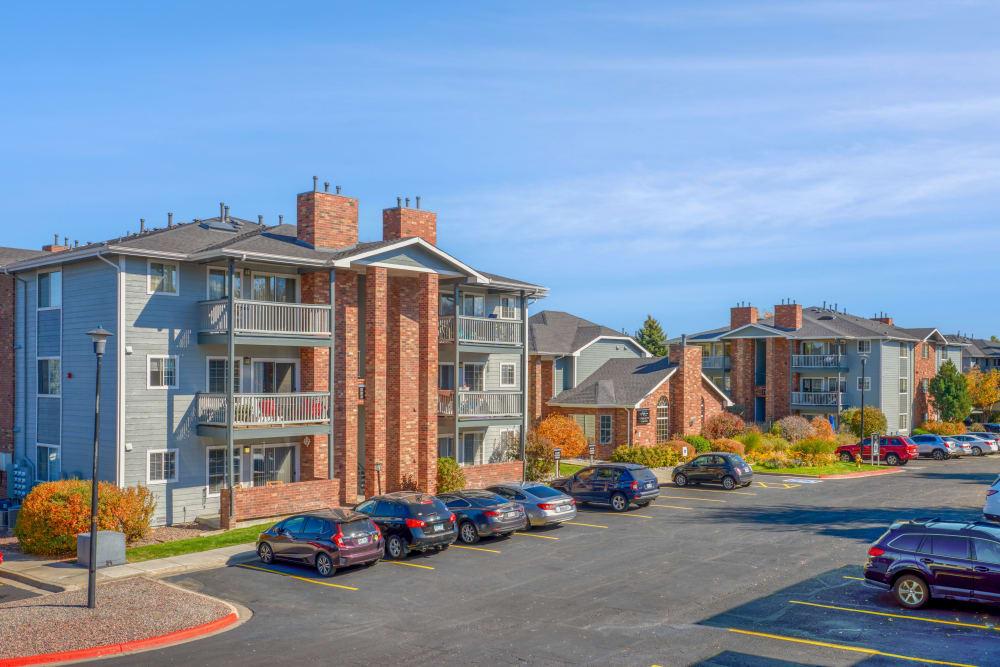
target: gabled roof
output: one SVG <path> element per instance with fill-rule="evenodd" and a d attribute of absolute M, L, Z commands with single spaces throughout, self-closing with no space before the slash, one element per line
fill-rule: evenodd
<path fill-rule="evenodd" d="M 561 356 L 574 354 L 601 338 L 629 341 L 645 354 L 650 354 L 635 339 L 628 335 L 605 326 L 599 325 L 562 311 L 543 310 L 529 317 L 529 353 Z"/>
<path fill-rule="evenodd" d="M 1000 342 L 996 342 L 984 339 L 977 339 L 956 334 L 944 336 L 951 344 L 963 346 L 963 356 L 974 358 L 987 358 L 1000 357 Z"/>
<path fill-rule="evenodd" d="M 11 263 L 25 260 L 40 255 L 49 255 L 53 253 L 40 250 L 23 249 L 7 247 L 0 247 L 0 268 Z"/>

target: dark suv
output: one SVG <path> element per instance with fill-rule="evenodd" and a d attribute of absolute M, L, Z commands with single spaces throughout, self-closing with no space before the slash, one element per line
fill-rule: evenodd
<path fill-rule="evenodd" d="M 464 544 L 473 544 L 479 541 L 480 537 L 495 536 L 507 536 L 518 530 L 525 529 L 526 517 L 523 507 L 490 491 L 473 489 L 440 494 L 438 498 L 457 516 L 458 536 Z"/>
<path fill-rule="evenodd" d="M 410 551 L 425 551 L 429 549 L 445 549 L 456 540 L 455 522 L 456 517 L 442 502 L 432 495 L 410 491 L 399 491 L 373 497 L 356 506 L 355 510 L 369 516 L 381 530 L 385 539 L 385 554 L 391 559 L 401 559 Z"/>
<path fill-rule="evenodd" d="M 257 541 L 257 553 L 262 563 L 269 564 L 276 559 L 295 561 L 315 566 L 319 574 L 325 577 L 332 576 L 337 568 L 360 564 L 371 566 L 382 557 L 384 544 L 379 528 L 366 516 L 353 511 L 336 509 L 293 516 L 282 521 L 261 533 Z"/>
<path fill-rule="evenodd" d="M 915 609 L 923 606 L 932 598 L 939 598 L 1000 604 L 1000 527 L 982 523 L 967 523 L 926 519 L 893 523 L 887 532 L 871 545 L 864 568 L 865 584 L 883 591 L 891 590 L 900 606 Z"/>
<path fill-rule="evenodd" d="M 572 497 L 580 504 L 593 503 L 610 505 L 614 511 L 621 512 L 629 508 L 630 502 L 642 507 L 648 506 L 659 494 L 659 484 L 657 478 L 648 467 L 631 463 L 609 463 L 586 467 L 570 477 L 555 479 L 549 485 Z"/>
<path fill-rule="evenodd" d="M 727 490 L 731 490 L 741 486 L 748 486 L 752 483 L 753 475 L 752 468 L 737 454 L 725 452 L 713 452 L 700 455 L 688 462 L 676 466 L 672 474 L 672 478 L 675 485 L 682 487 L 690 483 L 698 484 L 703 483 L 719 483 Z"/>

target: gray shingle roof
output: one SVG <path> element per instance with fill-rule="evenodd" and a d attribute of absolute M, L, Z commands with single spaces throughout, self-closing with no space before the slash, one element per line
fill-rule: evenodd
<path fill-rule="evenodd" d="M 0 247 L 0 267 L 4 266 L 13 262 L 21 261 L 27 259 L 40 255 L 51 254 L 41 250 L 22 249 L 7 247 Z"/>
<path fill-rule="evenodd" d="M 563 391 L 548 402 L 552 405 L 619 406 L 635 406 L 664 380 L 671 375 L 678 366 L 667 358 L 653 358 L 625 358 L 611 359 L 606 362 L 577 387 Z"/>
<path fill-rule="evenodd" d="M 963 357 L 980 358 L 1000 357 L 1000 343 L 984 339 L 976 339 L 969 337 L 956 334 L 944 336 L 948 341 L 959 345 L 963 345 Z"/>
<path fill-rule="evenodd" d="M 621 337 L 626 335 L 611 328 L 593 323 L 568 313 L 560 311 L 543 310 L 529 317 L 529 353 L 536 354 L 567 355 L 575 352 L 588 343 L 601 336 Z"/>

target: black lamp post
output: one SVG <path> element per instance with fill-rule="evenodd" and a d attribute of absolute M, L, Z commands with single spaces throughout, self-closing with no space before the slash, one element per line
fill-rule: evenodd
<path fill-rule="evenodd" d="M 868 354 L 861 354 L 860 357 L 862 366 L 861 379 L 861 415 L 860 419 L 861 427 L 861 438 L 859 446 L 858 459 L 857 467 L 861 467 L 861 460 L 863 456 L 863 441 L 865 437 L 864 422 L 865 395 L 866 373 L 866 365 L 868 358 Z"/>
<path fill-rule="evenodd" d="M 88 608 L 96 608 L 96 572 L 98 516 L 98 464 L 100 417 L 100 391 L 101 361 L 105 350 L 107 339 L 114 334 L 105 330 L 100 325 L 95 329 L 88 331 L 87 335 L 91 335 L 97 360 L 96 369 L 94 433 L 93 467 L 92 476 L 91 520 L 89 550 L 88 599 Z"/>

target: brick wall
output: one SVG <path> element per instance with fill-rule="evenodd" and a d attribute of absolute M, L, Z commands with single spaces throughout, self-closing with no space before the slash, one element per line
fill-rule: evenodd
<path fill-rule="evenodd" d="M 340 481 L 324 479 L 271 486 L 232 489 L 233 515 L 231 520 L 227 510 L 230 502 L 230 489 L 223 488 L 220 494 L 220 527 L 227 530 L 236 522 L 331 508 L 341 506 Z"/>
<path fill-rule="evenodd" d="M 796 330 L 802 327 L 802 306 L 799 304 L 780 304 L 774 306 L 774 325 L 779 328 L 789 330 Z"/>
<path fill-rule="evenodd" d="M 386 371 L 387 418 L 385 484 L 388 491 L 400 490 L 404 477 L 416 481 L 418 473 L 419 406 L 420 390 L 419 363 L 420 341 L 420 308 L 417 279 L 409 277 L 393 277 L 388 280 Z"/>
<path fill-rule="evenodd" d="M 731 398 L 735 404 L 741 406 L 744 410 L 743 416 L 745 420 L 751 421 L 755 419 L 754 412 L 754 393 L 755 341 L 751 339 L 736 339 L 731 342 L 731 368 L 730 372 Z"/>
<path fill-rule="evenodd" d="M 436 214 L 426 210 L 398 207 L 383 210 L 382 214 L 383 224 L 383 240 L 411 237 L 421 237 L 432 245 L 436 245 Z"/>
<path fill-rule="evenodd" d="M 911 413 L 912 427 L 918 427 L 923 421 L 933 419 L 936 415 L 936 411 L 928 393 L 923 391 L 921 387 L 921 381 L 925 379 L 929 381 L 936 375 L 936 363 L 937 347 L 931 343 L 918 343 L 915 347 L 913 353 L 914 386 L 912 391 L 913 399 L 913 409 Z M 924 344 L 929 346 L 928 358 L 923 358 L 922 348 Z"/>
<path fill-rule="evenodd" d="M 766 379 L 767 389 L 765 397 L 766 418 L 772 421 L 790 415 L 791 349 L 791 341 L 784 338 L 766 339 L 767 375 Z M 786 308 L 789 306 L 780 306 Z"/>
<path fill-rule="evenodd" d="M 334 194 L 314 191 L 299 194 L 297 198 L 297 239 L 317 247 L 330 248 L 341 248 L 356 244 L 358 240 L 358 203 L 356 199 Z"/>
<path fill-rule="evenodd" d="M 301 391 L 306 392 L 329 391 L 329 374 L 330 352 L 329 348 L 313 347 L 302 347 L 300 351 L 300 371 Z M 308 446 L 304 437 L 301 442 L 300 453 L 300 480 L 325 479 L 329 477 L 328 459 L 329 451 L 329 435 L 310 435 Z M 326 270 L 303 275 L 301 281 L 301 294 L 303 303 L 316 304 L 330 304 L 330 274 Z"/>
<path fill-rule="evenodd" d="M 466 477 L 466 488 L 482 488 L 489 485 L 508 481 L 518 481 L 522 479 L 523 465 L 521 461 L 489 464 L 474 466 L 463 466 L 462 470 Z"/>
<path fill-rule="evenodd" d="M 385 467 L 387 451 L 387 319 L 388 281 L 386 268 L 369 266 L 366 273 L 366 305 L 365 424 L 365 480 L 376 480 L 375 463 L 381 461 Z M 372 484 L 366 484 L 365 495 L 373 495 Z M 383 467 L 383 481 L 387 470 Z"/>
<path fill-rule="evenodd" d="M 541 392 L 541 382 L 543 361 L 541 355 L 530 355 L 528 367 L 528 387 L 529 425 L 537 425 L 544 413 L 548 409 Z"/>
<path fill-rule="evenodd" d="M 12 453 L 14 438 L 14 398 L 15 394 L 14 381 L 15 360 L 14 343 L 15 278 L 0 274 L 0 453 Z M 0 471 L 0 498 L 7 498 L 7 475 Z"/>
<path fill-rule="evenodd" d="M 669 379 L 672 432 L 684 434 L 700 434 L 702 427 L 702 403 L 703 393 L 701 387 L 703 350 L 698 346 L 671 346 L 669 358 L 672 363 L 680 363 L 679 367 Z"/>
<path fill-rule="evenodd" d="M 739 306 L 730 308 L 731 314 L 730 329 L 734 329 L 747 324 L 752 324 L 757 322 L 759 317 L 757 308 L 752 306 Z"/>
<path fill-rule="evenodd" d="M 545 359 L 541 365 L 541 371 L 540 384 L 541 398 L 543 405 L 554 396 L 554 360 L 550 359 Z M 543 406 L 543 415 L 545 413 Z"/>
<path fill-rule="evenodd" d="M 358 402 L 358 287 L 356 274 L 348 270 L 335 270 L 335 294 L 334 401 L 333 411 L 334 421 L 334 457 L 335 475 L 341 482 L 341 505 L 353 505 L 357 500 Z"/>
<path fill-rule="evenodd" d="M 417 313 L 419 324 L 418 353 L 418 384 L 419 390 L 418 409 L 418 444 L 416 476 L 418 490 L 432 493 L 436 492 L 436 479 L 438 408 L 438 330 L 439 278 L 438 274 L 424 273 L 418 279 L 418 306 Z"/>

